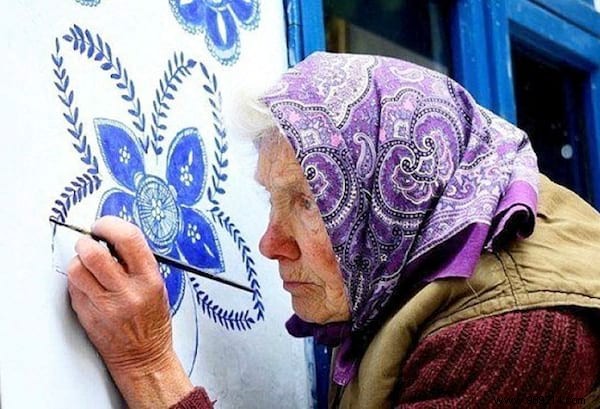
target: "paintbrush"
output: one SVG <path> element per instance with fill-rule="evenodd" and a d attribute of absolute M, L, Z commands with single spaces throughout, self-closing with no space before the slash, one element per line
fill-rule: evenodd
<path fill-rule="evenodd" d="M 230 280 L 216 276 L 212 274 L 202 271 L 195 267 L 170 257 L 162 255 L 152 252 L 155 258 L 158 262 L 166 264 L 170 266 L 178 268 L 192 274 L 222 283 L 248 292 L 253 293 L 253 290 L 250 288 Z M 104 239 L 95 235 L 91 232 L 80 227 L 74 226 L 60 221 L 50 216 L 49 221 L 56 225 L 64 227 L 74 231 L 91 237 L 92 239 L 106 243 Z"/>

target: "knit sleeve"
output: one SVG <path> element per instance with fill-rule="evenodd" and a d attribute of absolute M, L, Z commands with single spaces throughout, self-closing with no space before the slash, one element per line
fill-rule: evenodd
<path fill-rule="evenodd" d="M 192 392 L 179 402 L 171 407 L 170 409 L 213 409 L 214 402 L 211 401 L 207 394 L 205 389 L 201 387 L 195 387 Z"/>
<path fill-rule="evenodd" d="M 587 319 L 568 310 L 550 309 L 541 309 L 528 311 L 509 313 L 453 325 L 429 336 L 422 340 L 407 360 L 402 371 L 402 382 L 396 402 L 396 409 L 418 409 L 443 407 L 462 408 L 470 407 L 485 408 L 516 408 L 536 406 L 555 409 L 581 405 L 592 390 L 600 369 L 600 340 Z"/>

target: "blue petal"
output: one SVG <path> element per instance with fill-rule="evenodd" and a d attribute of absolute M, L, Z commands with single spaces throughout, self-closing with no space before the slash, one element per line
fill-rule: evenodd
<path fill-rule="evenodd" d="M 230 0 L 230 7 L 234 14 L 244 27 L 248 28 L 252 28 L 256 27 L 259 19 L 259 5 L 257 0 Z"/>
<path fill-rule="evenodd" d="M 97 214 L 98 218 L 109 215 L 116 216 L 133 223 L 133 210 L 134 196 L 117 188 L 108 190 L 104 193 L 100 201 Z"/>
<path fill-rule="evenodd" d="M 205 1 L 199 0 L 188 1 L 184 5 L 182 0 L 170 0 L 171 6 L 175 13 L 178 19 L 185 27 L 191 31 L 195 31 L 200 28 L 205 24 L 205 20 L 206 8 Z"/>
<path fill-rule="evenodd" d="M 172 185 L 177 193 L 177 201 L 181 204 L 188 205 L 192 205 L 199 201 L 202 195 L 206 182 L 206 156 L 202 140 L 196 128 L 186 128 L 179 132 L 171 144 L 167 161 L 167 179 L 170 185 Z"/>
<path fill-rule="evenodd" d="M 189 264 L 212 273 L 220 273 L 224 271 L 224 262 L 221 248 L 213 226 L 203 214 L 191 208 L 181 207 L 183 225 L 181 231 L 176 239 L 179 249 Z"/>
<path fill-rule="evenodd" d="M 135 140 L 133 132 L 123 124 L 117 121 L 107 119 L 97 118 L 94 122 L 103 159 L 111 174 L 115 180 L 123 186 L 135 192 L 135 183 L 136 175 L 140 174 L 144 174 L 144 162 L 143 157 Z"/>
<path fill-rule="evenodd" d="M 171 315 L 174 315 L 177 311 L 183 298 L 185 289 L 185 279 L 184 272 L 179 269 L 160 262 L 159 268 L 167 290 Z M 180 259 L 179 253 L 174 249 L 168 256 L 175 259 Z"/>
<path fill-rule="evenodd" d="M 207 9 L 206 20 L 207 35 L 206 39 L 211 52 L 215 53 L 218 58 L 225 62 L 229 62 L 236 59 L 239 54 L 239 36 L 236 23 L 232 15 L 228 9 L 221 10 L 217 12 L 211 9 Z"/>

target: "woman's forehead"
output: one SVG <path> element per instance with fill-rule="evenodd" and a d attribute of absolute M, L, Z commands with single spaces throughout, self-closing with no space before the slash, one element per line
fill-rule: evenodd
<path fill-rule="evenodd" d="M 256 180 L 268 190 L 288 189 L 295 185 L 301 184 L 305 181 L 302 169 L 295 157 L 294 151 L 288 141 L 283 138 L 270 138 L 261 143 L 259 150 L 257 170 L 255 176 Z"/>

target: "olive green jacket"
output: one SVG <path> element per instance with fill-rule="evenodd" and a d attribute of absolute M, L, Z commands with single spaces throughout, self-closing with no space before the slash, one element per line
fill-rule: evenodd
<path fill-rule="evenodd" d="M 573 306 L 600 309 L 600 214 L 572 192 L 541 176 L 539 206 L 534 233 L 527 240 L 518 240 L 501 251 L 483 254 L 472 277 L 468 279 L 443 279 L 432 282 L 421 289 L 394 315 L 382 327 L 368 347 L 359 367 L 358 375 L 344 390 L 333 385 L 330 391 L 330 407 L 370 409 L 383 409 L 391 407 L 393 390 L 400 380 L 401 367 L 408 354 L 419 340 L 445 327 L 461 322 L 513 311 L 560 306 Z M 586 399 L 586 407 L 600 407 L 600 389 Z"/>

